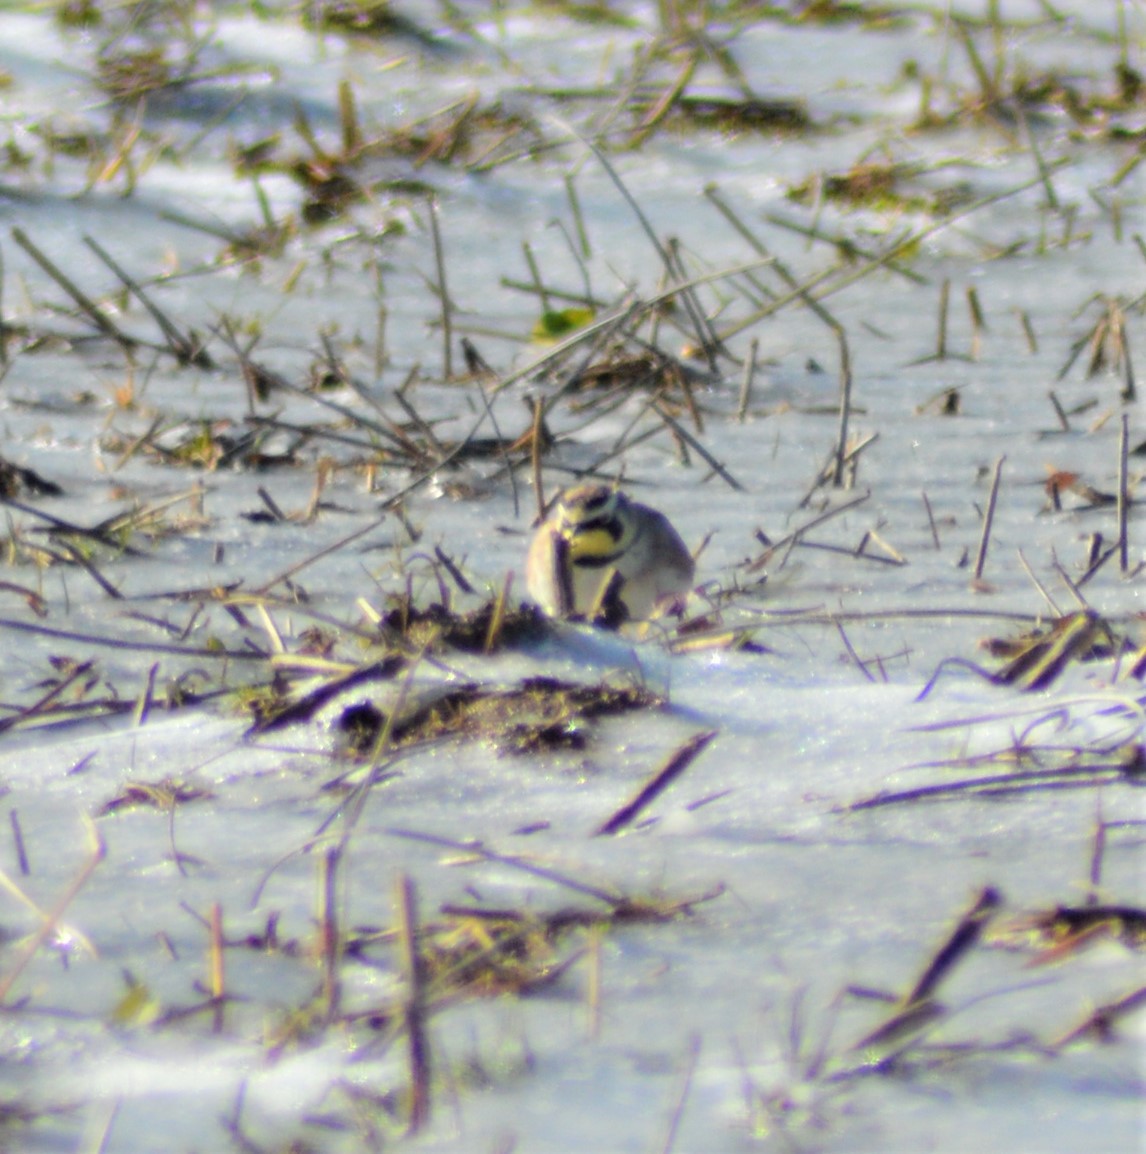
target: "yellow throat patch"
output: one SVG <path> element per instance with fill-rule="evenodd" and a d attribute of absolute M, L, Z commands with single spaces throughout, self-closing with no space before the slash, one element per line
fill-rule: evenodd
<path fill-rule="evenodd" d="M 597 558 L 607 558 L 617 553 L 622 547 L 622 542 L 604 528 L 566 531 L 565 536 L 569 546 L 569 554 L 574 561 Z"/>

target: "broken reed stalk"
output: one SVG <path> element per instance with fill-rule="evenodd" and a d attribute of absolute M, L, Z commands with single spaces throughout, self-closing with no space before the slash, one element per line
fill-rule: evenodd
<path fill-rule="evenodd" d="M 9 821 L 12 831 L 18 867 L 21 875 L 26 877 L 30 875 L 30 867 L 25 844 L 17 810 L 13 808 L 9 813 Z"/>
<path fill-rule="evenodd" d="M 126 650 L 161 654 L 165 653 L 201 659 L 206 658 L 231 661 L 266 661 L 266 655 L 249 649 L 231 650 L 218 647 L 191 647 L 159 642 L 144 642 L 58 629 L 13 619 L 0 618 L 0 629 L 6 629 L 62 639 L 73 642 Z M 9 719 L 4 719 L 0 724 L 1 730 Z M 59 695 L 57 689 L 52 696 Z"/>
<path fill-rule="evenodd" d="M 51 526 L 50 532 L 74 534 L 78 536 L 96 541 L 119 554 L 141 557 L 148 555 L 142 551 L 117 539 L 111 530 L 122 525 L 116 526 L 117 517 L 89 528 L 60 518 L 11 498 L 5 498 L 3 502 L 5 506 L 27 514 Z"/>
<path fill-rule="evenodd" d="M 972 361 L 978 361 L 981 352 L 982 334 L 987 328 L 976 288 L 970 285 L 966 290 L 966 297 L 972 325 L 972 339 L 970 357 Z"/>
<path fill-rule="evenodd" d="M 1063 432 L 1070 432 L 1070 425 L 1068 416 L 1054 390 L 1050 390 L 1048 395 L 1056 414 Z"/>
<path fill-rule="evenodd" d="M 1103 862 L 1106 844 L 1106 824 L 1102 818 L 1102 812 L 1101 793 L 1096 797 L 1096 805 L 1097 809 L 1093 845 L 1089 866 L 1088 879 L 1090 888 L 1086 899 L 1089 904 L 1095 904 L 1099 901 L 1098 894 L 1101 884 Z"/>
<path fill-rule="evenodd" d="M 764 552 L 747 566 L 746 572 L 752 573 L 763 567 L 779 550 L 786 549 L 785 558 L 807 533 L 818 526 L 869 500 L 872 494 L 868 491 L 816 515 L 808 522 L 773 542 L 758 533 L 757 538 L 764 547 Z"/>
<path fill-rule="evenodd" d="M 551 309 L 549 294 L 546 288 L 530 243 L 526 240 L 522 242 L 523 253 L 529 270 L 534 289 L 538 297 L 543 314 L 549 313 Z"/>
<path fill-rule="evenodd" d="M 650 406 L 671 431 L 701 456 L 717 475 L 735 491 L 744 492 L 745 488 L 736 479 L 693 435 L 686 430 L 654 400 Z"/>
<path fill-rule="evenodd" d="M 666 762 L 642 787 L 632 799 L 618 810 L 594 832 L 594 836 L 611 835 L 632 824 L 642 811 L 673 783 L 718 734 L 719 730 L 710 730 L 695 735 L 683 743 L 669 758 Z"/>
<path fill-rule="evenodd" d="M 783 263 L 773 257 L 766 247 L 740 222 L 712 184 L 705 189 L 706 196 L 737 231 L 761 257 L 770 260 L 777 273 L 791 291 L 788 299 L 799 299 L 823 323 L 831 329 L 839 347 L 840 369 L 840 405 L 839 426 L 832 483 L 836 489 L 843 486 L 846 463 L 848 427 L 850 418 L 852 383 L 852 371 L 848 341 L 844 327 L 819 301 L 812 297 Z"/>
<path fill-rule="evenodd" d="M 765 212 L 761 218 L 768 223 L 800 235 L 811 241 L 818 241 L 828 245 L 837 252 L 847 252 L 865 260 L 878 259 L 878 254 L 868 248 L 855 243 L 853 237 L 829 233 L 815 225 L 809 225 L 786 219 L 778 214 Z M 890 261 L 887 266 L 889 271 L 895 273 L 914 284 L 922 286 L 929 283 L 928 278 L 907 267 Z"/>
<path fill-rule="evenodd" d="M 31 240 L 21 228 L 13 227 L 10 233 L 20 246 L 50 278 L 56 282 L 100 331 L 130 352 L 142 342 L 123 333 L 76 284 L 59 269 Z"/>
<path fill-rule="evenodd" d="M 774 263 L 774 257 L 768 256 L 690 278 L 684 285 L 677 284 L 646 299 L 625 299 L 613 312 L 580 328 L 530 361 L 501 378 L 492 392 L 494 396 L 520 381 L 537 376 L 552 365 L 561 362 L 577 346 L 597 344 L 603 348 L 616 332 L 636 325 L 642 317 L 679 295 L 683 288 L 691 288 L 745 274 Z M 547 412 L 570 388 L 575 388 L 581 374 L 576 371 L 566 377 L 566 385 L 546 398 L 545 405 Z M 585 366 L 592 362 L 593 356 L 592 349 L 585 359 Z"/>
<path fill-rule="evenodd" d="M 566 172 L 563 178 L 575 233 L 578 242 L 579 254 L 582 262 L 590 260 L 592 256 L 592 249 L 589 241 L 584 219 L 576 189 L 574 175 L 570 172 Z"/>
<path fill-rule="evenodd" d="M 685 278 L 679 278 L 671 254 L 658 237 L 647 217 L 602 150 L 594 141 L 584 136 L 561 118 L 553 117 L 562 129 L 592 152 L 617 190 L 633 212 L 646 236 L 664 265 L 670 286 L 666 294 L 670 297 L 679 295 L 695 331 L 697 342 L 713 372 L 717 370 L 716 358 L 722 347 L 720 343 L 713 345 L 709 335 L 710 329 L 691 285 Z"/>
<path fill-rule="evenodd" d="M 1052 1051 L 1058 1051 L 1082 1039 L 1091 1038 L 1101 1041 L 1110 1041 L 1115 1023 L 1128 1014 L 1137 1010 L 1146 1002 L 1146 987 L 1140 987 L 1129 994 L 1110 1002 L 1103 1003 L 1087 1015 L 1081 1023 L 1060 1037 L 1051 1041 L 1048 1045 Z"/>
<path fill-rule="evenodd" d="M 1131 780 L 1125 764 L 1102 764 L 1011 772 L 963 779 L 935 785 L 922 786 L 893 793 L 883 793 L 840 807 L 841 812 L 855 812 L 894 805 L 941 800 L 967 795 L 989 797 L 999 797 L 1045 789 L 1068 789 L 1101 787 Z"/>
<path fill-rule="evenodd" d="M 937 552 L 941 550 L 941 544 L 938 531 L 931 504 L 926 491 L 922 491 L 921 496 L 927 513 L 930 530 L 934 546 Z"/>
<path fill-rule="evenodd" d="M 950 282 L 949 278 L 944 278 L 940 288 L 938 311 L 938 320 L 936 350 L 933 359 L 941 362 L 947 359 L 947 337 L 950 288 Z"/>
<path fill-rule="evenodd" d="M 1119 564 L 1122 575 L 1126 575 L 1129 570 L 1129 537 L 1128 514 L 1130 500 L 1128 483 L 1129 415 L 1124 412 L 1121 417 L 1121 425 L 1119 445 L 1119 463 L 1117 505 Z"/>
<path fill-rule="evenodd" d="M 9 364 L 8 349 L 8 327 L 4 320 L 3 311 L 3 293 L 5 277 L 5 268 L 3 251 L 0 247 L 0 369 L 6 370 Z"/>
<path fill-rule="evenodd" d="M 1047 208 L 1053 213 L 1060 212 L 1060 202 L 1054 189 L 1050 172 L 1039 148 L 1036 134 L 1032 130 L 1021 101 L 1015 101 L 1013 107 L 1019 119 L 1044 191 Z"/>
<path fill-rule="evenodd" d="M 897 257 L 916 248 L 932 235 L 985 208 L 1021 194 L 1041 181 L 1035 177 L 1016 186 L 976 201 L 962 209 L 942 217 L 940 221 L 916 231 L 907 230 L 902 236 L 892 241 L 884 252 L 857 267 L 853 262 L 841 262 L 809 277 L 797 287 L 733 323 L 720 334 L 723 343 L 798 300 L 811 299 L 818 301 L 839 293 L 893 262 Z M 1062 157 L 1047 168 L 1051 172 L 1074 161 Z M 812 291 L 819 289 L 817 296 L 811 298 Z"/>
<path fill-rule="evenodd" d="M 0 721 L 0 733 L 43 713 L 58 699 L 65 696 L 69 688 L 75 683 L 82 680 L 91 670 L 93 661 L 84 661 L 74 666 L 70 672 L 47 690 L 42 696 L 19 712 Z"/>
<path fill-rule="evenodd" d="M 748 355 L 745 359 L 736 414 L 736 423 L 743 423 L 750 403 L 753 383 L 756 370 L 759 342 L 758 338 L 753 338 L 750 343 Z"/>
<path fill-rule="evenodd" d="M 692 1085 L 701 1050 L 701 1036 L 693 1032 L 688 1039 L 685 1063 L 674 1098 L 672 1111 L 669 1116 L 664 1139 L 657 1149 L 660 1154 L 672 1154 L 680 1124 Z"/>
<path fill-rule="evenodd" d="M 851 660 L 869 683 L 875 683 L 877 679 L 867 668 L 866 663 L 860 659 L 848 637 L 842 622 L 836 621 L 836 626 L 840 637 Z"/>
<path fill-rule="evenodd" d="M 90 820 L 85 820 L 91 842 L 91 849 L 88 857 L 64 892 L 43 920 L 37 931 L 28 938 L 9 971 L 0 980 L 0 1006 L 5 1002 L 14 984 L 46 940 L 54 933 L 67 909 L 86 884 L 106 855 L 106 846 L 99 832 Z"/>
<path fill-rule="evenodd" d="M 667 248 L 672 264 L 670 272 L 673 276 L 674 283 L 681 284 L 689 283 L 689 274 L 681 259 L 679 239 L 674 237 L 667 242 Z M 700 308 L 697 301 L 695 323 L 700 323 L 705 350 L 720 350 L 719 337 L 710 319 Z M 715 366 L 710 359 L 710 367 L 715 371 Z"/>
<path fill-rule="evenodd" d="M 443 346 L 443 379 L 449 382 L 453 377 L 452 346 L 452 304 L 447 286 L 444 254 L 438 212 L 438 204 L 436 196 L 431 196 L 428 201 L 429 216 L 442 318 Z"/>
<path fill-rule="evenodd" d="M 395 902 L 398 914 L 397 943 L 400 955 L 400 965 L 406 988 L 406 994 L 403 1007 L 410 1077 L 410 1089 L 407 1135 L 417 1134 L 429 1121 L 431 1104 L 430 1089 L 431 1069 L 429 1043 L 425 1028 L 426 1017 L 424 968 L 418 950 L 418 920 L 416 887 L 409 875 L 400 874 L 395 885 Z"/>
<path fill-rule="evenodd" d="M 217 1034 L 222 1032 L 224 1024 L 225 966 L 222 908 L 220 902 L 214 902 L 210 908 L 209 931 L 210 988 L 212 1001 L 214 1002 L 213 1021 L 213 1032 Z"/>
<path fill-rule="evenodd" d="M 541 440 L 544 428 L 544 405 L 539 398 L 531 396 L 529 402 L 532 412 L 531 453 L 531 469 L 537 512 L 537 525 L 544 520 L 546 509 L 542 469 L 542 451 Z"/>
<path fill-rule="evenodd" d="M 931 1025 L 947 1016 L 947 1010 L 932 997 L 940 983 L 974 946 L 987 922 L 1002 900 L 995 888 L 987 886 L 982 890 L 970 910 L 961 917 L 956 927 L 931 958 L 913 988 L 895 1003 L 891 1015 L 849 1048 L 853 1051 L 875 1053 L 875 1057 L 867 1057 L 864 1064 L 878 1068 L 894 1056 L 897 1047 L 900 1053 Z"/>
<path fill-rule="evenodd" d="M 456 852 L 474 855 L 484 860 L 519 870 L 602 902 L 613 909 L 623 905 L 626 900 L 622 894 L 610 892 L 544 866 L 538 865 L 514 856 L 501 854 L 486 848 L 477 841 L 452 839 L 419 831 L 391 827 L 383 831 L 386 835 L 449 849 Z"/>
<path fill-rule="evenodd" d="M 132 718 L 132 725 L 136 728 L 142 727 L 147 722 L 152 704 L 156 678 L 159 668 L 159 662 L 150 665 L 144 686 L 137 701 Z"/>
<path fill-rule="evenodd" d="M 852 373 L 849 348 L 844 327 L 832 319 L 830 323 L 839 343 L 840 365 L 840 403 L 839 422 L 833 481 L 833 486 L 837 488 L 843 487 L 847 460 L 847 443 L 850 414 L 852 386 Z"/>
<path fill-rule="evenodd" d="M 337 875 L 342 853 L 342 845 L 336 845 L 327 849 L 319 858 L 319 948 L 322 967 L 322 996 L 327 1024 L 333 1022 L 339 1013 L 341 1002 L 341 987 L 339 971 L 341 959 L 341 942 L 338 925 L 337 898 Z"/>
<path fill-rule="evenodd" d="M 488 655 L 494 651 L 498 644 L 509 601 L 514 574 L 511 569 L 507 574 L 502 586 L 494 602 L 487 632 L 483 647 L 483 654 Z"/>
<path fill-rule="evenodd" d="M 140 302 L 156 323 L 168 343 L 170 351 L 179 363 L 190 364 L 206 369 L 215 367 L 212 358 L 193 338 L 184 335 L 143 289 L 141 285 L 124 270 L 119 265 L 93 237 L 84 234 L 83 241 Z"/>
<path fill-rule="evenodd" d="M 61 553 L 57 554 L 45 546 L 38 546 L 38 552 L 55 560 L 69 562 L 84 570 L 109 597 L 116 600 L 123 600 L 123 594 L 105 578 L 101 574 L 95 564 L 78 549 L 66 541 L 60 541 Z"/>
<path fill-rule="evenodd" d="M 586 987 L 587 1031 L 590 1041 L 596 1041 L 600 1038 L 601 1024 L 603 953 L 602 948 L 602 930 L 600 925 L 593 925 L 589 930 L 586 944 L 587 974 Z"/>
<path fill-rule="evenodd" d="M 1027 343 L 1028 351 L 1032 356 L 1038 352 L 1038 344 L 1037 337 L 1028 313 L 1024 310 L 1019 309 L 1019 313 L 1020 323 Z"/>
<path fill-rule="evenodd" d="M 911 1005 L 929 998 L 935 991 L 940 983 L 975 944 L 989 920 L 1002 901 L 1001 895 L 995 888 L 988 886 L 981 891 L 973 905 L 960 919 L 953 931 L 934 954 L 911 990 L 902 1000 L 903 1005 Z"/>
<path fill-rule="evenodd" d="M 1041 580 L 1037 576 L 1025 557 L 1021 547 L 1017 552 L 1020 563 L 1029 578 L 1048 606 L 1055 618 L 1060 618 L 1064 616 L 1063 610 L 1057 604 Z"/>
<path fill-rule="evenodd" d="M 1005 455 L 999 458 L 995 465 L 991 489 L 985 514 L 983 528 L 976 558 L 974 573 L 974 582 L 981 581 L 987 555 L 990 537 L 996 506 L 1001 477 L 1002 467 L 1006 458 Z"/>
<path fill-rule="evenodd" d="M 502 434 L 489 399 L 486 393 L 484 379 L 491 379 L 496 383 L 496 374 L 481 356 L 476 347 L 467 337 L 463 337 L 461 343 L 467 367 L 472 376 L 481 400 L 483 409 L 491 424 L 497 449 L 510 485 L 515 519 L 520 516 L 520 504 L 515 470 L 509 457 L 506 438 Z"/>

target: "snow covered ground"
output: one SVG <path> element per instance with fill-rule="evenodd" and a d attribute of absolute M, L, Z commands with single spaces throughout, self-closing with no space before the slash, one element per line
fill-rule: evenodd
<path fill-rule="evenodd" d="M 402 1145 L 411 1071 L 401 1020 L 409 989 L 394 938 L 398 878 L 412 881 L 427 943 L 481 939 L 481 920 L 450 909 L 580 916 L 538 964 L 536 991 L 472 998 L 443 978 L 429 988 L 430 1122 L 409 1144 L 428 1150 L 1131 1151 L 1142 1133 L 1142 1013 L 1109 1011 L 1110 1030 L 1072 1030 L 1142 989 L 1145 540 L 1142 418 L 1108 329 L 1108 366 L 1088 377 L 1089 347 L 1060 380 L 1073 346 L 1106 316 L 1143 360 L 1143 98 L 1115 67 L 1139 68 L 1146 29 L 1141 5 L 1070 5 L 1061 24 L 1034 5 L 1005 5 L 998 29 L 920 9 L 889 26 L 711 21 L 755 94 L 803 104 L 815 127 L 796 133 L 671 126 L 607 160 L 662 240 L 675 236 L 689 277 L 741 267 L 760 255 L 713 203 L 710 186 L 844 329 L 853 372 L 850 488 L 819 483 L 839 435 L 839 348 L 832 328 L 798 300 L 732 334 L 718 372 L 664 402 L 685 439 L 650 406 L 648 389 L 557 396 L 569 361 L 501 383 L 548 352 L 530 336 L 541 310 L 522 246 L 528 244 L 555 311 L 583 292 L 603 315 L 661 291 L 665 266 L 607 170 L 563 125 L 594 132 L 659 28 L 654 5 L 616 5 L 628 23 L 595 23 L 503 6 L 405 7 L 436 39 L 318 34 L 287 12 L 196 12 L 166 29 L 169 61 L 192 29 L 208 79 L 115 106 L 91 82 L 98 60 L 164 42 L 158 22 L 62 30 L 46 12 L 17 8 L 0 15 L 10 148 L 0 182 L 7 360 L 0 387 L 1 459 L 63 490 L 55 496 L 18 473 L 7 506 L 0 598 L 0 780 L 10 817 L 0 970 L 0 1079 L 8 1146 L 24 1150 L 345 1150 Z M 307 659 L 317 684 L 383 653 L 375 620 L 407 592 L 421 609 L 447 592 L 462 611 L 510 586 L 515 605 L 535 502 L 528 452 L 503 465 L 539 397 L 556 442 L 541 461 L 546 495 L 587 470 L 612 477 L 668 515 L 700 559 L 690 614 L 703 638 L 734 631 L 752 645 L 685 647 L 658 625 L 641 637 L 559 624 L 543 639 L 486 656 L 435 647 L 381 681 L 357 684 L 296 723 L 256 733 L 244 706 Z M 473 733 L 384 750 L 374 784 L 347 794 L 337 724 L 348 705 L 401 706 L 469 685 L 506 690 L 533 676 L 648 689 L 662 705 L 576 724 L 580 746 L 512 755 Z M 462 99 L 533 117 L 547 147 L 493 168 L 391 153 L 342 161 L 364 192 L 330 220 L 225 258 L 226 234 L 297 218 L 304 198 L 285 161 L 256 179 L 235 172 L 239 147 L 331 162 L 345 144 L 344 80 L 368 139 Z M 978 642 L 1014 638 L 1056 620 L 1094 631 L 1041 690 L 984 680 L 964 663 L 1004 669 Z M 985 932 L 893 1040 L 870 1041 L 987 886 L 1002 896 Z M 899 165 L 900 192 L 863 208 L 788 200 L 789 187 L 872 160 Z M 765 266 L 697 289 L 721 333 L 790 288 Z M 182 328 L 203 336 L 215 368 L 176 364 L 156 323 L 84 239 L 92 236 Z M 653 57 L 643 82 L 662 93 L 696 49 L 690 89 L 737 94 L 699 35 Z M 594 835 L 687 740 L 712 730 L 711 742 L 623 833 Z M 1067 944 L 1005 933 L 1019 917 L 1060 908 L 1121 910 Z M 54 261 L 138 347 L 100 333 L 18 236 Z M 434 191 L 454 333 L 447 381 L 428 191 Z M 477 436 L 501 439 L 488 453 L 419 465 L 400 440 L 441 449 Z M 648 338 L 675 357 L 690 326 L 679 305 Z M 982 87 L 965 43 L 975 44 L 1001 91 L 997 108 L 973 109 Z M 236 347 L 286 383 L 254 399 Z M 949 126 L 916 128 L 924 75 Z M 851 261 L 772 218 L 851 241 Z M 470 337 L 492 373 L 467 377 L 457 336 Z M 358 384 L 309 387 L 332 356 Z M 852 809 L 879 796 L 962 783 L 946 793 Z M 592 252 L 576 260 L 569 178 Z M 974 579 L 994 477 L 999 483 L 980 578 Z M 626 902 L 655 902 L 665 917 L 621 917 Z M 760 364 L 747 397 L 740 386 L 751 339 Z M 945 347 L 936 335 L 943 283 L 950 285 Z M 462 594 L 435 549 L 452 559 L 474 590 Z M 1125 566 L 1115 496 L 1127 486 Z M 87 139 L 85 158 L 64 151 L 63 133 Z M 1011 774 L 991 795 L 965 783 Z M 337 954 L 334 1009 L 323 967 Z M 323 949 L 323 916 L 345 937 Z M 942 193 L 951 215 L 924 211 Z"/>

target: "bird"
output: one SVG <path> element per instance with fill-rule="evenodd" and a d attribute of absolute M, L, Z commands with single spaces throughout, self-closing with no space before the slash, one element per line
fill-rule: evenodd
<path fill-rule="evenodd" d="M 562 492 L 532 539 L 527 556 L 527 588 L 532 599 L 550 617 L 585 617 L 615 626 L 625 621 L 643 621 L 669 613 L 680 613 L 694 576 L 695 563 L 684 542 L 665 516 L 649 506 L 632 501 L 615 486 L 586 482 Z"/>

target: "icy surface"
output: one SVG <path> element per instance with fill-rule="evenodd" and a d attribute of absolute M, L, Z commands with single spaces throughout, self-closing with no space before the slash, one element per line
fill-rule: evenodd
<path fill-rule="evenodd" d="M 1085 376 L 1086 350 L 1062 381 L 1055 379 L 1100 312 L 1096 294 L 1131 306 L 1129 348 L 1143 361 L 1143 167 L 1113 179 L 1141 145 L 1046 117 L 1035 126 L 1060 210 L 1052 212 L 1028 145 L 1027 126 L 988 119 L 907 135 L 919 88 L 904 78 L 904 62 L 970 90 L 974 74 L 940 12 L 882 31 L 758 22 L 729 47 L 755 91 L 805 101 L 818 130 L 793 136 L 691 130 L 657 135 L 611 162 L 659 234 L 679 238 L 691 272 L 743 265 L 755 255 L 704 196 L 710 183 L 803 280 L 832 261 L 828 248 L 767 222 L 766 214 L 854 236 L 871 249 L 927 220 L 902 209 L 798 210 L 785 190 L 820 172 L 844 172 L 871 148 L 920 167 L 923 188 L 965 183 L 971 200 L 1025 189 L 927 233 L 904 264 L 927 283 L 880 271 L 824 300 L 848 334 L 855 388 L 851 432 L 866 439 L 849 491 L 816 485 L 837 437 L 838 349 L 831 331 L 807 309 L 790 308 L 737 336 L 759 341 L 759 369 L 745 419 L 735 420 L 739 381 L 729 375 L 696 390 L 704 431 L 694 433 L 739 489 L 661 430 L 600 467 L 669 515 L 699 558 L 694 614 L 721 609 L 761 649 L 670 652 L 655 627 L 648 637 L 564 626 L 523 653 L 427 660 L 412 685 L 511 684 L 527 675 L 644 685 L 666 700 L 658 709 L 596 722 L 585 750 L 515 757 L 485 741 L 436 741 L 398 757 L 370 789 L 340 867 L 337 916 L 344 929 L 394 925 L 395 878 L 414 881 L 430 920 L 441 904 L 549 911 L 592 898 L 507 863 L 429 841 L 473 842 L 612 894 L 698 900 L 694 912 L 611 930 L 533 997 L 460 1002 L 431 1015 L 435 1108 L 421 1150 L 1132 1151 L 1140 1146 L 1143 1091 L 1142 1012 L 1118 1021 L 1109 1040 L 1048 1049 L 1095 1010 L 1143 987 L 1142 958 L 1110 939 L 1042 967 L 1028 953 L 977 948 L 942 985 L 944 1058 L 876 1073 L 852 1047 L 889 1013 L 848 986 L 903 995 L 977 893 L 997 888 L 1008 913 L 1144 899 L 1138 778 L 847 810 L 880 794 L 1012 770 L 1011 750 L 1034 750 L 1022 768 L 1143 755 L 1144 680 L 1127 675 L 1134 658 L 1071 664 L 1049 688 L 1027 695 L 955 666 L 917 699 L 942 660 L 986 661 L 979 639 L 1009 637 L 1080 605 L 1071 586 L 1118 536 L 1115 504 L 1066 492 L 1054 509 L 1048 471 L 1074 473 L 1102 495 L 1119 489 L 1119 441 L 1126 414 L 1131 454 L 1128 562 L 1112 558 L 1076 593 L 1134 647 L 1146 645 L 1141 401 L 1123 405 L 1115 372 Z M 288 134 L 298 117 L 333 148 L 339 132 L 338 83 L 351 82 L 363 124 L 383 131 L 473 93 L 577 120 L 532 87 L 615 89 L 657 5 L 619 5 L 633 25 L 591 25 L 496 5 L 471 15 L 476 38 L 443 28 L 435 48 L 397 39 L 317 35 L 295 19 L 234 13 L 211 23 L 209 65 L 242 69 L 146 111 L 163 139 L 130 192 L 63 155 L 0 176 L 0 223 L 21 229 L 77 282 L 120 307 L 123 328 L 157 335 L 82 238 L 91 235 L 133 273 L 183 327 L 207 333 L 219 368 L 199 372 L 94 340 L 57 285 L 5 233 L 3 322 L 57 333 L 40 347 L 11 349 L 0 384 L 1 457 L 59 484 L 59 497 L 19 497 L 0 570 L 0 695 L 6 720 L 28 710 L 71 666 L 94 660 L 95 695 L 138 701 L 153 667 L 156 704 L 140 725 L 126 708 L 114 717 L 38 727 L 31 718 L 0 731 L 0 785 L 28 857 L 22 877 L 13 836 L 0 852 L 7 878 L 49 912 L 90 861 L 92 821 L 107 854 L 61 913 L 61 930 L 4 992 L 0 1087 L 11 1108 L 14 1149 L 363 1149 L 354 1095 L 401 1098 L 406 1059 L 358 1027 L 275 1040 L 319 983 L 316 870 L 343 797 L 323 787 L 349 767 L 333 755 L 339 709 L 375 690 L 354 689 L 307 723 L 251 734 L 232 696 L 183 712 L 159 705 L 177 678 L 190 690 L 266 683 L 276 633 L 292 653 L 307 626 L 365 628 L 360 600 L 411 590 L 418 605 L 438 595 L 426 556 L 455 557 L 479 596 L 512 572 L 515 601 L 535 502 L 526 467 L 513 491 L 497 458 L 441 470 L 403 501 L 404 526 L 382 503 L 407 487 L 415 473 L 382 465 L 371 483 L 360 464 L 379 441 L 352 421 L 296 452 L 306 467 L 180 472 L 130 448 L 157 420 L 156 444 L 174 449 L 197 422 L 229 422 L 236 436 L 250 413 L 224 317 L 261 363 L 302 385 L 327 334 L 375 404 L 401 422 L 394 392 L 418 365 L 408 397 L 443 442 L 464 437 L 483 419 L 473 382 L 444 382 L 436 277 L 424 195 L 381 195 L 285 240 L 282 251 L 230 266 L 209 227 L 232 234 L 299 210 L 298 184 L 236 177 L 228 148 Z M 554 220 L 572 226 L 564 176 L 575 169 L 595 295 L 657 293 L 664 266 L 604 170 L 579 144 L 481 173 L 394 160 L 392 176 L 435 188 L 457 330 L 471 335 L 499 375 L 529 364 L 538 302 L 505 284 L 527 280 L 527 241 L 548 283 L 580 291 L 580 272 Z M 100 30 L 63 32 L 46 13 L 5 12 L 0 64 L 11 79 L 5 125 L 16 149 L 36 149 L 29 126 L 94 131 L 107 126 L 104 98 L 89 82 Z M 1045 5 L 1015 5 L 1009 59 L 1109 90 L 1118 27 L 1093 4 L 1061 4 L 1077 29 L 1041 19 Z M 169 535 L 130 537 L 141 553 L 98 554 L 98 576 L 80 565 L 13 560 L 17 542 L 49 540 L 35 511 L 87 526 L 177 497 Z M 607 458 L 635 421 L 656 426 L 643 393 L 605 414 L 555 407 L 557 445 L 543 465 L 549 491 Z M 635 826 L 615 837 L 593 836 L 686 739 L 712 729 L 717 737 Z M 210 1010 L 150 1026 L 123 1007 L 138 989 L 163 1013 L 201 1005 L 210 984 L 208 917 L 221 909 L 231 1001 L 214 1022 Z M 277 394 L 259 411 L 281 423 L 262 450 L 295 444 L 288 427 L 337 421 L 323 398 L 376 419 L 351 389 Z M 344 961 L 348 1011 L 390 1003 L 402 988 L 397 960 Z M 104 808 L 131 783 L 172 780 L 210 795 L 168 809 Z M 525 400 L 554 390 L 529 376 L 488 398 L 511 439 L 529 429 Z M 9 891 L 0 981 L 11 975 L 40 916 Z M 234 583 L 243 593 L 279 583 L 305 561 L 267 618 L 204 593 Z M 971 580 L 996 465 L 1000 487 L 982 580 Z M 777 540 L 852 501 L 752 572 L 743 565 Z M 946 359 L 935 359 L 938 286 L 952 284 Z M 242 947 L 272 921 L 296 952 Z M 311 502 L 318 458 L 334 463 L 313 519 L 295 517 Z M 974 287 L 986 316 L 974 358 L 965 293 Z M 1141 65 L 1141 7 L 1126 5 L 1131 64 Z M 1098 825 L 1106 832 L 1100 880 L 1089 881 Z"/>

